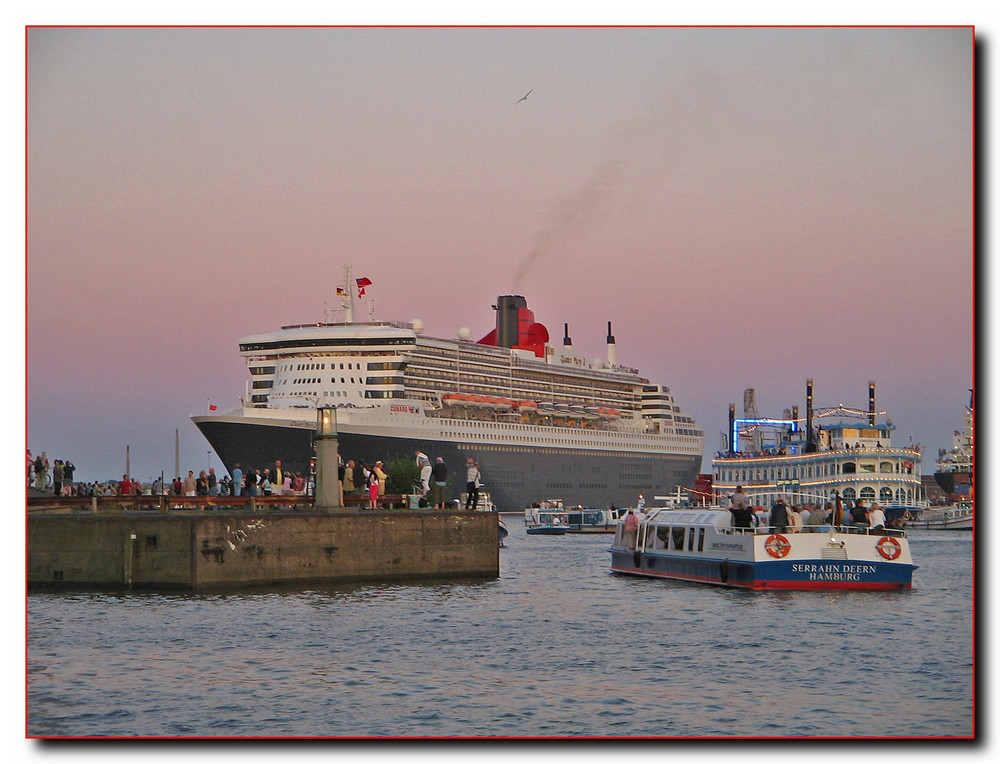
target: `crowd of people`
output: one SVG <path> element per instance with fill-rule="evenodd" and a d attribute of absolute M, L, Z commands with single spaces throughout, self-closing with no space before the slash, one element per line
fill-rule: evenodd
<path fill-rule="evenodd" d="M 370 466 L 361 460 L 349 459 L 345 464 L 341 458 L 339 477 L 343 494 L 358 494 L 367 497 L 366 508 L 376 510 L 380 496 L 384 496 L 388 476 L 380 459 Z M 421 495 L 421 505 L 445 510 L 453 500 L 449 490 L 449 470 L 442 457 L 437 457 L 434 463 L 421 451 L 415 451 L 415 463 L 419 473 L 419 481 L 413 487 L 415 492 Z M 466 464 L 466 496 L 465 509 L 474 509 L 478 504 L 481 485 L 481 475 L 477 462 L 470 457 Z"/>
<path fill-rule="evenodd" d="M 846 509 L 839 504 L 827 503 L 822 506 L 818 504 L 789 505 L 780 497 L 768 510 L 761 506 L 754 506 L 749 496 L 743 492 L 742 486 L 737 486 L 736 493 L 729 497 L 729 510 L 732 515 L 733 527 L 742 528 L 765 527 L 780 533 L 794 533 L 814 530 L 816 526 L 852 527 L 858 529 L 902 528 L 906 520 L 910 519 L 907 511 L 889 520 L 878 502 L 866 507 L 864 499 L 858 499 Z"/>
<path fill-rule="evenodd" d="M 267 467 L 243 469 L 239 463 L 235 464 L 231 474 L 219 478 L 214 468 L 199 471 L 189 470 L 186 477 L 177 476 L 166 484 L 161 477 L 145 482 L 126 474 L 120 480 L 74 482 L 75 465 L 69 460 L 56 460 L 51 465 L 45 451 L 34 457 L 29 448 L 27 452 L 26 473 L 27 486 L 59 496 L 85 497 L 100 496 L 172 495 L 179 496 L 298 496 L 311 495 L 315 487 L 311 477 L 302 473 L 284 469 L 280 460 Z M 368 466 L 364 461 L 351 459 L 346 462 L 341 457 L 338 475 L 343 495 L 360 494 L 367 498 L 366 507 L 377 509 L 379 498 L 385 495 L 388 477 L 381 459 Z M 433 464 L 424 452 L 416 451 L 415 458 L 420 477 L 413 490 L 422 496 L 421 505 L 445 510 L 454 499 L 449 489 L 449 470 L 443 458 L 438 456 Z M 465 469 L 465 509 L 475 509 L 479 501 L 481 474 L 477 462 L 469 457 Z"/>
<path fill-rule="evenodd" d="M 26 454 L 26 486 L 61 497 L 124 496 L 151 495 L 201 496 L 280 495 L 304 496 L 312 489 L 311 483 L 303 474 L 283 469 L 280 459 L 268 467 L 243 470 L 236 463 L 232 473 L 219 479 L 214 468 L 202 469 L 196 476 L 193 470 L 189 470 L 186 477 L 177 476 L 166 485 L 160 477 L 144 482 L 125 473 L 120 480 L 81 482 L 74 481 L 75 466 L 71 461 L 58 459 L 51 463 L 45 451 L 35 457 L 28 448 Z"/>

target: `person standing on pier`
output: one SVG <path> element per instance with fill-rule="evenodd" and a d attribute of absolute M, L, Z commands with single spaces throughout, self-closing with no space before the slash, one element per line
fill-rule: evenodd
<path fill-rule="evenodd" d="M 234 468 L 231 474 L 234 492 L 234 496 L 239 496 L 242 494 L 243 486 L 243 472 L 240 467 L 240 463 L 235 463 Z"/>
<path fill-rule="evenodd" d="M 62 495 L 67 496 L 73 496 L 73 485 L 75 466 L 71 461 L 67 460 L 63 464 L 63 484 Z"/>
<path fill-rule="evenodd" d="M 377 509 L 378 488 L 379 482 L 378 477 L 374 470 L 368 472 L 366 478 L 366 482 L 368 494 L 368 508 L 373 510 Z"/>
<path fill-rule="evenodd" d="M 282 472 L 281 460 L 276 460 L 272 472 L 272 492 L 277 495 L 281 495 L 283 490 L 284 473 Z"/>
<path fill-rule="evenodd" d="M 196 496 L 197 488 L 197 480 L 194 475 L 193 470 L 189 470 L 188 476 L 184 479 L 183 484 L 184 495 L 191 497 Z"/>
<path fill-rule="evenodd" d="M 447 484 L 447 477 L 448 471 L 443 459 L 444 458 L 438 457 L 432 469 L 432 475 L 434 483 L 433 498 L 435 509 L 445 509 L 445 491 Z"/>
<path fill-rule="evenodd" d="M 44 491 L 48 486 L 48 476 L 49 462 L 47 458 L 47 454 L 44 450 L 36 459 L 34 464 L 35 480 L 35 487 L 40 490 Z"/>
<path fill-rule="evenodd" d="M 415 452 L 417 466 L 420 468 L 420 479 L 424 496 L 430 491 L 430 480 L 432 469 L 431 464 L 426 454 L 420 451 Z"/>
<path fill-rule="evenodd" d="M 467 493 L 467 497 L 465 507 L 466 510 L 474 509 L 478 506 L 479 496 L 479 483 L 481 475 L 477 463 L 470 457 L 467 463 L 467 481 L 466 485 Z"/>
<path fill-rule="evenodd" d="M 344 475 L 343 490 L 345 494 L 353 494 L 355 491 L 355 485 L 354 478 L 355 464 L 354 460 L 349 460 L 346 465 Z"/>
<path fill-rule="evenodd" d="M 383 461 L 376 461 L 373 469 L 378 479 L 378 495 L 382 497 L 385 493 L 385 489 L 388 476 L 383 469 Z"/>

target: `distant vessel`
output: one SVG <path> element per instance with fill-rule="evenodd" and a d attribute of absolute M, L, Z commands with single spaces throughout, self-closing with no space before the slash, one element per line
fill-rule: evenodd
<path fill-rule="evenodd" d="M 906 522 L 904 527 L 934 530 L 974 530 L 974 506 L 970 503 L 964 502 L 954 505 L 942 507 L 927 508 L 916 514 L 915 518 Z"/>
<path fill-rule="evenodd" d="M 780 497 L 790 504 L 834 504 L 838 497 L 847 505 L 863 498 L 869 506 L 875 501 L 884 509 L 890 522 L 897 522 L 908 511 L 923 506 L 920 494 L 920 449 L 912 446 L 898 447 L 892 444 L 893 424 L 886 418 L 879 424 L 875 403 L 875 383 L 869 383 L 869 406 L 867 412 L 842 406 L 814 411 L 812 381 L 808 380 L 806 392 L 806 416 L 802 419 L 796 406 L 781 419 L 765 419 L 757 416 L 752 388 L 744 393 L 745 418 L 735 418 L 735 406 L 730 406 L 728 446 L 713 459 L 713 489 L 719 495 L 731 495 L 739 485 L 757 505 L 768 507 Z M 827 424 L 824 420 L 835 415 L 843 420 Z"/>
<path fill-rule="evenodd" d="M 974 501 L 974 424 L 975 420 L 974 399 L 974 391 L 970 390 L 970 399 L 965 411 L 963 429 L 954 431 L 952 448 L 948 450 L 940 449 L 936 465 L 935 480 L 940 488 L 948 495 L 949 501 Z"/>
<path fill-rule="evenodd" d="M 350 270 L 345 268 L 345 287 L 338 291 L 345 313 L 345 321 L 286 326 L 279 331 L 240 339 L 240 351 L 248 365 L 252 387 L 233 411 L 191 417 L 227 467 L 263 468 L 280 459 L 285 470 L 307 473 L 312 456 L 316 406 L 336 406 L 339 451 L 344 459 L 373 461 L 412 456 L 416 450 L 444 459 L 454 474 L 459 474 L 470 457 L 476 461 L 499 511 L 520 511 L 541 493 L 570 495 L 591 506 L 623 505 L 640 490 L 667 492 L 694 483 L 702 457 L 705 436 L 693 419 L 682 412 L 668 387 L 651 383 L 635 369 L 619 365 L 609 321 L 606 359 L 588 359 L 574 352 L 566 325 L 562 347 L 550 345 L 548 330 L 535 319 L 523 296 L 509 295 L 497 298 L 495 328 L 476 343 L 463 328 L 455 339 L 425 337 L 422 322 L 355 322 Z M 371 288 L 369 279 L 358 279 L 356 285 Z"/>
<path fill-rule="evenodd" d="M 614 533 L 621 511 L 615 507 L 605 508 L 597 508 L 578 506 L 565 506 L 561 499 L 538 501 L 538 505 L 525 508 L 525 523 L 531 534 L 534 527 L 563 527 L 566 533 Z M 540 533 L 546 531 L 534 531 Z"/>
<path fill-rule="evenodd" d="M 637 530 L 628 532 L 624 518 L 619 525 L 611 548 L 612 572 L 752 589 L 843 589 L 882 590 L 911 588 L 914 566 L 905 532 L 894 529 L 876 530 L 819 526 L 813 532 L 787 533 L 765 528 L 733 528 L 731 512 L 717 508 L 657 509 L 639 516 Z"/>

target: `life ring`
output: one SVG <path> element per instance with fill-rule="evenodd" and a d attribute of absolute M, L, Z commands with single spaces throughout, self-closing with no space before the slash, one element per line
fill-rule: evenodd
<path fill-rule="evenodd" d="M 791 545 L 787 538 L 780 534 L 773 534 L 765 541 L 765 549 L 772 557 L 779 558 L 786 557 L 790 550 Z"/>
<path fill-rule="evenodd" d="M 898 558 L 902 552 L 900 543 L 894 538 L 886 536 L 881 538 L 876 544 L 876 548 L 879 554 L 886 560 L 892 561 Z"/>

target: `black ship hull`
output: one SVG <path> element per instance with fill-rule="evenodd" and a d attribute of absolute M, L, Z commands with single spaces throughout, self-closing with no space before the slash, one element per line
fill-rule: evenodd
<path fill-rule="evenodd" d="M 951 495 L 956 494 L 969 495 L 972 482 L 972 474 L 969 472 L 957 471 L 939 471 L 934 474 L 935 481 L 945 494 Z"/>
<path fill-rule="evenodd" d="M 338 449 L 343 460 L 363 460 L 366 464 L 411 456 L 419 449 L 433 460 L 441 456 L 448 467 L 455 495 L 464 490 L 466 461 L 469 456 L 478 462 L 484 484 L 499 511 L 519 511 L 541 499 L 560 498 L 569 503 L 590 506 L 634 506 L 640 493 L 646 496 L 670 494 L 678 487 L 691 488 L 702 464 L 700 455 L 662 455 L 477 443 L 473 444 L 368 435 L 341 431 L 338 436 Z M 280 459 L 285 470 L 308 474 L 314 452 L 313 429 L 267 425 L 253 422 L 214 421 L 208 418 L 194 421 L 230 473 L 238 462 L 242 469 L 264 469 Z"/>

